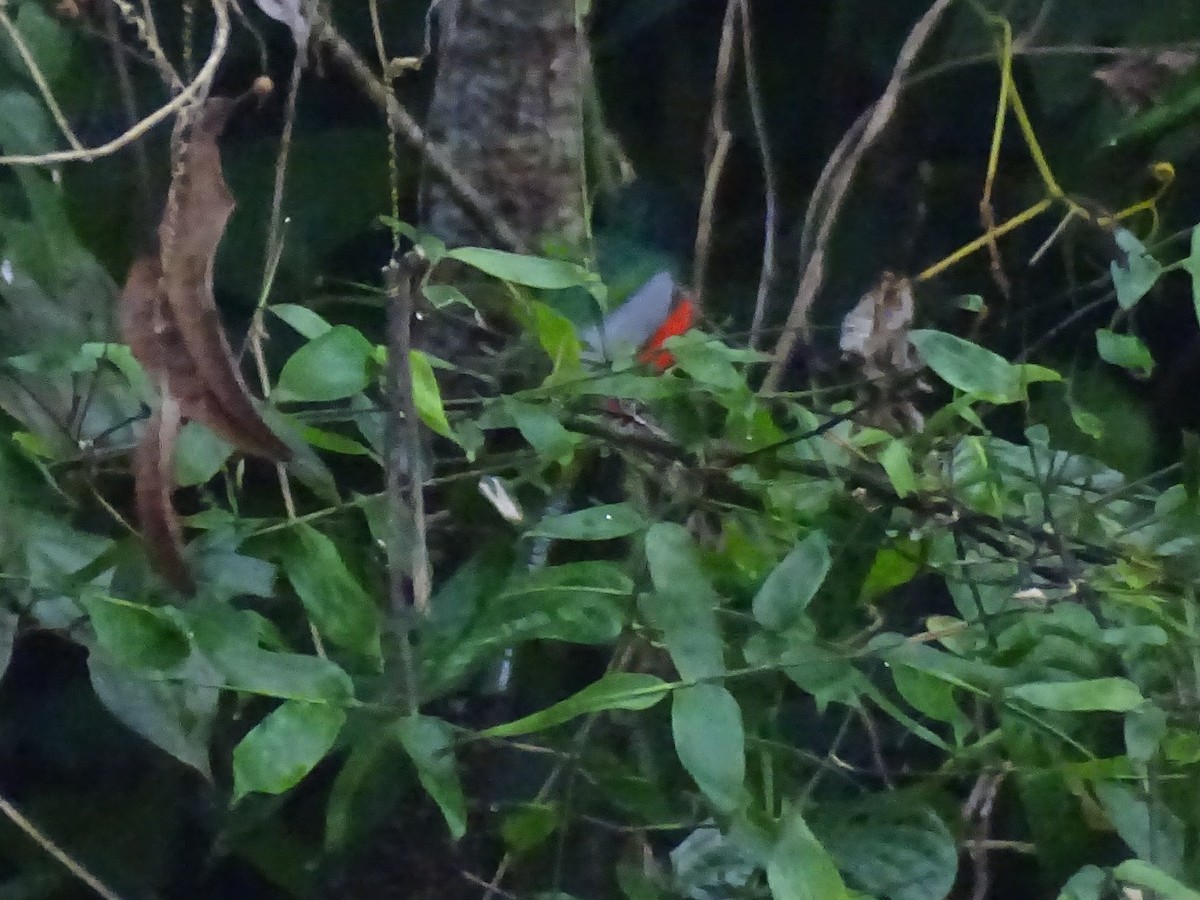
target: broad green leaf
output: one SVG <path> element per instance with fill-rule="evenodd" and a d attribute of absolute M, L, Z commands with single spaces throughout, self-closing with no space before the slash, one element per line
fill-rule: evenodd
<path fill-rule="evenodd" d="M 1139 859 L 1130 859 L 1115 867 L 1112 874 L 1117 880 L 1153 891 L 1162 900 L 1200 900 L 1200 892 L 1187 886 L 1150 863 Z"/>
<path fill-rule="evenodd" d="M 639 608 L 648 622 L 662 633 L 664 643 L 680 675 L 687 680 L 713 677 L 725 673 L 724 646 L 716 616 L 718 597 L 702 571 L 699 555 L 687 530 L 675 524 L 657 523 L 646 534 L 645 547 L 655 591 L 639 598 Z"/>
<path fill-rule="evenodd" d="M 1125 678 L 1099 678 L 1076 681 L 1028 683 L 1007 689 L 1008 696 L 1041 708 L 1059 711 L 1104 711 L 1127 712 L 1139 706 L 1144 700 L 1137 686 Z"/>
<path fill-rule="evenodd" d="M 851 900 L 851 896 L 829 854 L 812 833 L 798 807 L 793 807 L 785 816 L 780 833 L 772 850 L 767 865 L 767 882 L 774 900 Z"/>
<path fill-rule="evenodd" d="M 493 630 L 511 639 L 549 639 L 583 643 L 601 643 L 615 640 L 625 625 L 634 584 L 618 565 L 604 561 L 583 561 L 519 573 L 509 582 L 495 599 L 493 609 L 497 617 L 504 616 L 501 622 L 486 614 L 479 624 L 482 631 Z"/>
<path fill-rule="evenodd" d="M 664 345 L 674 356 L 676 365 L 698 384 L 718 390 L 734 390 L 745 386 L 745 380 L 733 364 L 728 345 L 696 332 L 670 338 Z"/>
<path fill-rule="evenodd" d="M 316 628 L 338 646 L 371 660 L 378 661 L 381 655 L 378 612 L 373 601 L 347 567 L 337 547 L 328 537 L 306 523 L 296 523 L 280 542 L 283 551 L 279 561 L 283 571 L 292 585 Z"/>
<path fill-rule="evenodd" d="M 546 380 L 546 384 L 552 384 L 565 377 L 573 377 L 579 373 L 581 366 L 581 344 L 574 325 L 568 318 L 544 303 L 531 302 L 532 318 L 531 327 L 552 364 L 552 371 Z"/>
<path fill-rule="evenodd" d="M 909 582 L 923 567 L 923 548 L 918 542 L 906 541 L 897 541 L 895 546 L 885 547 L 879 550 L 863 583 L 860 593 L 860 599 L 865 602 L 872 602 L 893 589 Z"/>
<path fill-rule="evenodd" d="M 1122 367 L 1143 377 L 1150 377 L 1156 364 L 1149 350 L 1139 337 L 1129 334 L 1119 334 L 1106 329 L 1097 329 L 1096 334 L 1097 349 L 1101 358 L 1108 363 Z"/>
<path fill-rule="evenodd" d="M 742 804 L 744 797 L 745 763 L 745 737 L 741 711 L 735 699 L 723 685 L 702 683 L 683 688 L 674 694 L 672 708 L 672 730 L 676 751 L 682 765 L 714 807 L 725 813 L 732 813 Z"/>
<path fill-rule="evenodd" d="M 1127 752 L 1131 759 L 1144 763 L 1149 762 L 1158 752 L 1167 730 L 1167 714 L 1161 707 L 1148 703 L 1131 711 L 1126 715 L 1124 729 Z"/>
<path fill-rule="evenodd" d="M 93 690 L 104 707 L 122 723 L 176 759 L 210 779 L 209 742 L 218 701 L 220 676 L 201 658 L 195 655 L 174 672 L 178 680 L 149 679 L 109 665 L 99 654 L 89 654 L 88 671 Z"/>
<path fill-rule="evenodd" d="M 364 390 L 371 383 L 371 362 L 374 350 L 372 345 L 360 331 L 348 325 L 338 325 L 310 341 L 294 353 L 285 364 L 279 378 L 275 398 L 282 401 L 326 402 L 348 398 Z"/>
<path fill-rule="evenodd" d="M 175 472 L 177 485 L 183 487 L 204 484 L 211 480 L 220 470 L 232 453 L 232 446 L 197 421 L 190 421 L 183 426 L 178 439 L 175 456 Z"/>
<path fill-rule="evenodd" d="M 501 825 L 501 833 L 506 846 L 516 852 L 521 853 L 540 846 L 555 831 L 561 815 L 555 805 L 546 803 L 530 803 L 523 805 L 505 817 Z"/>
<path fill-rule="evenodd" d="M 325 756 L 332 747 L 345 720 L 345 712 L 340 708 L 327 705 L 288 700 L 274 710 L 248 733 L 235 748 L 233 754 L 233 799 L 235 803 L 250 793 L 279 794 L 298 784 Z"/>
<path fill-rule="evenodd" d="M 195 643 L 219 674 L 210 684 L 222 684 L 232 690 L 282 699 L 344 704 L 353 697 L 353 684 L 345 671 L 329 660 L 316 656 L 267 650 L 258 647 L 260 629 L 251 613 L 215 603 L 189 610 L 187 616 Z"/>
<path fill-rule="evenodd" d="M 546 517 L 529 534 L 561 540 L 589 541 L 610 540 L 630 535 L 647 528 L 647 522 L 635 508 L 625 502 L 594 507 L 558 516 Z"/>
<path fill-rule="evenodd" d="M 393 727 L 397 737 L 416 768 L 419 780 L 426 791 L 437 804 L 443 815 L 453 840 L 457 841 L 465 834 L 467 825 L 466 800 L 460 783 L 453 753 L 453 733 L 449 726 L 440 719 L 420 715 L 406 717 L 397 721 Z"/>
<path fill-rule="evenodd" d="M 20 623 L 19 616 L 15 613 L 0 606 L 0 684 L 11 661 L 14 646 Z"/>
<path fill-rule="evenodd" d="M 469 299 L 463 292 L 453 285 L 435 284 L 427 284 L 424 288 L 424 294 L 426 298 L 434 308 L 441 309 L 457 303 L 474 310 L 474 306 Z"/>
<path fill-rule="evenodd" d="M 884 794 L 871 797 L 846 809 L 835 805 L 822 809 L 822 818 L 813 820 L 813 827 L 849 885 L 874 897 L 885 897 L 891 900 L 945 900 L 955 884 L 959 853 L 954 836 L 939 816 L 916 797 Z"/>
<path fill-rule="evenodd" d="M 320 337 L 333 329 L 332 325 L 320 315 L 309 308 L 293 304 L 282 303 L 267 307 L 270 311 L 307 339 L 312 340 Z"/>
<path fill-rule="evenodd" d="M 1200 324 L 1200 223 L 1191 232 L 1190 250 L 1188 258 L 1184 261 L 1183 266 L 1190 276 L 1194 309 L 1198 324 Z"/>
<path fill-rule="evenodd" d="M 897 690 L 907 703 L 922 714 L 939 721 L 955 724 L 960 724 L 966 721 L 965 716 L 954 700 L 952 685 L 945 680 L 919 669 L 903 664 L 892 664 L 890 670 Z"/>
<path fill-rule="evenodd" d="M 507 395 L 503 400 L 504 408 L 508 411 L 521 434 L 543 459 L 565 463 L 569 462 L 577 444 L 581 440 L 580 436 L 568 431 L 549 407 L 521 402 Z"/>
<path fill-rule="evenodd" d="M 917 330 L 910 333 L 910 339 L 927 365 L 945 382 L 956 388 L 995 403 L 1010 403 L 1021 399 L 1021 386 L 1017 369 L 1008 361 L 991 351 L 951 334 L 929 330 Z"/>
<path fill-rule="evenodd" d="M 167 669 L 178 665 L 186 659 L 190 651 L 188 637 L 165 611 L 109 597 L 99 596 L 86 596 L 82 600 L 100 644 L 116 662 L 134 669 Z"/>
<path fill-rule="evenodd" d="M 73 45 L 73 33 L 49 15 L 41 3 L 25 2 L 16 5 L 15 25 L 23 41 L 35 60 L 47 82 L 53 85 L 69 72 Z M 12 69 L 28 77 L 28 69 L 6 31 L 0 33 L 0 54 Z"/>
<path fill-rule="evenodd" d="M 907 497 L 916 491 L 918 487 L 916 474 L 913 467 L 909 450 L 905 444 L 898 440 L 891 440 L 879 455 L 879 461 L 898 497 L 903 498 Z"/>
<path fill-rule="evenodd" d="M 822 533 L 814 531 L 801 540 L 768 576 L 754 598 L 752 608 L 755 619 L 766 628 L 777 631 L 794 624 L 808 606 L 827 576 L 831 563 L 827 540 Z"/>
<path fill-rule="evenodd" d="M 587 270 L 569 261 L 522 255 L 486 248 L 468 247 L 451 250 L 446 254 L 447 258 L 458 260 L 496 278 L 516 284 L 539 289 L 564 289 L 579 286 L 588 287 L 594 278 Z"/>
<path fill-rule="evenodd" d="M 1143 244 L 1126 228 L 1118 227 L 1115 232 L 1115 239 L 1118 246 L 1126 255 L 1122 265 L 1116 259 L 1109 265 L 1119 305 L 1123 309 L 1127 310 L 1131 308 L 1149 292 L 1163 272 L 1163 267 L 1149 252 Z"/>
<path fill-rule="evenodd" d="M 670 685 L 655 676 L 642 673 L 615 672 L 609 674 L 570 697 L 543 710 L 512 722 L 492 727 L 479 733 L 479 738 L 510 737 L 545 730 L 562 724 L 581 715 L 614 709 L 629 710 L 644 710 L 658 703 L 670 689 Z"/>
<path fill-rule="evenodd" d="M 369 455 L 370 451 L 358 441 L 340 434 L 311 426 L 304 426 L 301 433 L 305 441 L 314 448 L 344 455 L 360 456 Z"/>
<path fill-rule="evenodd" d="M 1094 786 L 1094 791 L 1117 834 L 1140 857 L 1154 860 L 1156 865 L 1169 874 L 1177 876 L 1184 872 L 1186 826 L 1156 792 L 1150 794 L 1116 781 L 1098 781 Z"/>
<path fill-rule="evenodd" d="M 435 433 L 452 440 L 457 440 L 447 418 L 437 380 L 429 357 L 421 351 L 411 350 L 410 355 L 412 385 L 414 404 L 421 419 Z"/>
<path fill-rule="evenodd" d="M 1086 865 L 1072 876 L 1064 886 L 1058 896 L 1057 900 L 1102 900 L 1102 894 L 1108 882 L 1109 877 L 1107 872 L 1094 865 Z"/>

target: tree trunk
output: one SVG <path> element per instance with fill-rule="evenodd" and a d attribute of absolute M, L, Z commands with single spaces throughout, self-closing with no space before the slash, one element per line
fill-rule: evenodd
<path fill-rule="evenodd" d="M 576 15 L 576 0 L 441 0 L 438 70 L 427 126 L 430 136 L 445 148 L 452 162 L 474 186 L 485 194 L 531 250 L 537 250 L 548 238 L 561 247 L 580 248 L 585 234 L 585 194 L 583 108 L 590 56 Z M 488 245 L 486 230 L 455 202 L 442 184 L 427 177 L 421 196 L 424 227 L 452 245 Z"/>

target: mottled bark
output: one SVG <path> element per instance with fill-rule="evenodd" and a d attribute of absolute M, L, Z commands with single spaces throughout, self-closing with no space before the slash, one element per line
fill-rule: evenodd
<path fill-rule="evenodd" d="M 585 234 L 583 107 L 589 68 L 586 40 L 577 26 L 575 0 L 441 0 L 437 80 L 428 119 L 429 136 L 444 146 L 451 161 L 490 200 L 530 248 L 536 248 L 546 239 L 579 247 Z M 422 198 L 423 226 L 452 245 L 488 245 L 487 231 L 454 201 L 443 184 L 427 176 Z"/>

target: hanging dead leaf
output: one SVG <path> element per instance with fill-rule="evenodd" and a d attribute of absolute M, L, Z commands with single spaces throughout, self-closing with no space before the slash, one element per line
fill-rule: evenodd
<path fill-rule="evenodd" d="M 867 390 L 878 397 L 879 401 L 870 412 L 869 418 L 883 428 L 909 427 L 920 428 L 924 420 L 913 404 L 903 395 L 897 395 L 893 386 L 894 376 L 912 373 L 919 368 L 915 351 L 909 339 L 915 308 L 911 282 L 907 278 L 885 271 L 876 286 L 866 293 L 844 319 L 839 346 L 847 358 L 855 361 L 868 381 Z"/>
<path fill-rule="evenodd" d="M 174 449 L 181 425 L 181 405 L 175 398 L 168 395 L 163 397 L 160 408 L 150 419 L 134 456 L 135 501 L 140 527 L 152 562 L 165 579 L 181 592 L 192 593 L 195 587 L 183 556 L 182 526 L 172 502 L 174 483 Z"/>
<path fill-rule="evenodd" d="M 913 370 L 916 366 L 915 352 L 908 337 L 913 322 L 914 302 L 911 284 L 907 279 L 885 271 L 876 287 L 864 295 L 843 321 L 839 348 L 848 356 L 860 360 L 863 374 L 871 380 L 885 375 Z"/>
<path fill-rule="evenodd" d="M 180 401 L 183 416 L 201 421 L 242 451 L 277 461 L 290 459 L 290 449 L 267 427 L 252 400 L 222 328 L 213 293 L 213 265 L 234 201 L 223 178 L 217 140 L 236 101 L 229 98 L 212 98 L 202 105 L 186 139 L 168 197 L 167 210 L 159 230 L 160 254 L 140 257 L 132 264 L 121 300 L 120 316 L 124 337 L 143 366 L 152 374 L 166 379 L 170 394 Z"/>

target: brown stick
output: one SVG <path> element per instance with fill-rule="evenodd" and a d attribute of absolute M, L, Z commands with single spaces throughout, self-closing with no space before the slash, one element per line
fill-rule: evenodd
<path fill-rule="evenodd" d="M 810 206 L 810 217 L 816 214 L 823 216 L 812 243 L 811 255 L 804 259 L 805 247 L 802 239 L 801 279 L 783 331 L 773 353 L 774 357 L 760 391 L 771 392 L 777 389 L 801 334 L 807 332 L 809 312 L 823 283 L 825 253 L 829 238 L 858 166 L 866 153 L 882 133 L 894 114 L 904 82 L 917 57 L 939 21 L 954 0 L 936 0 L 912 28 L 900 51 L 888 84 L 880 98 L 869 110 L 863 125 L 861 117 L 835 151 L 822 175 Z M 855 138 L 850 137 L 861 124 L 862 132 Z M 827 202 L 823 195 L 826 185 L 829 193 Z"/>

